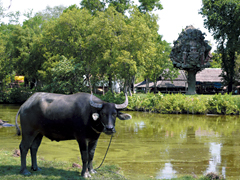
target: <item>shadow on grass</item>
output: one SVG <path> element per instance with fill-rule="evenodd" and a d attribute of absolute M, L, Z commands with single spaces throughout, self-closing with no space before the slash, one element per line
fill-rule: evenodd
<path fill-rule="evenodd" d="M 44 180 L 48 179 L 55 180 L 81 180 L 86 179 L 80 176 L 82 170 L 78 168 L 74 168 L 70 167 L 66 169 L 67 170 L 53 167 L 41 167 L 40 165 L 41 171 L 32 171 L 29 165 L 27 168 L 31 173 L 31 175 L 27 176 L 22 175 L 19 173 L 20 169 L 20 166 L 10 165 L 2 165 L 0 169 L 0 179 L 3 180 L 10 180 L 15 179 L 20 180 L 24 179 L 35 180 Z M 96 174 L 92 175 L 92 179 L 96 180 L 101 179 L 106 179 L 113 180 L 117 179 L 121 180 L 122 179 L 126 179 L 125 177 L 117 173 L 104 168 L 99 170 L 98 170 Z"/>
<path fill-rule="evenodd" d="M 80 180 L 85 178 L 80 177 L 81 169 L 75 168 L 69 168 L 69 170 L 60 169 L 52 167 L 46 167 L 48 168 L 43 167 L 39 167 L 41 168 L 41 171 L 32 171 L 30 167 L 27 167 L 27 168 L 31 173 L 32 174 L 28 176 L 24 176 L 19 173 L 20 169 L 20 166 L 15 166 L 5 165 L 7 166 L 2 165 L 0 169 L 0 178 L 1 180 L 8 179 L 49 179 L 54 179 L 65 180 L 70 179 L 68 180 L 76 179 Z"/>

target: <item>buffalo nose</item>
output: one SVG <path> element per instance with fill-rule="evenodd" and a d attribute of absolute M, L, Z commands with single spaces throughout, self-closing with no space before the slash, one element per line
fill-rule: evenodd
<path fill-rule="evenodd" d="M 105 128 L 105 133 L 109 135 L 115 133 L 116 132 L 114 126 L 110 125 L 107 125 Z"/>
<path fill-rule="evenodd" d="M 110 125 L 107 125 L 106 128 L 109 132 L 110 131 L 114 130 L 114 126 Z"/>

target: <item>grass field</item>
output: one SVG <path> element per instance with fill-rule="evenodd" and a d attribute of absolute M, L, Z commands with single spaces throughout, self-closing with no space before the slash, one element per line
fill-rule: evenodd
<path fill-rule="evenodd" d="M 27 180 L 25 179 L 32 180 L 47 180 L 45 179 L 54 180 L 76 180 L 85 179 L 80 176 L 81 170 L 81 168 L 75 167 L 71 167 L 74 165 L 67 162 L 59 161 L 47 161 L 40 157 L 38 159 L 38 166 L 43 170 L 39 171 L 30 171 L 31 162 L 30 155 L 28 155 L 27 160 L 27 166 L 28 170 L 32 173 L 30 176 L 24 176 L 20 174 L 19 175 L 20 167 L 20 157 L 14 157 L 13 152 L 8 151 L 0 150 L 0 179 L 3 180 L 23 180 L 21 179 Z M 95 180 L 102 179 L 100 180 L 105 179 L 112 180 L 116 179 L 120 180 L 122 179 L 126 179 L 123 175 L 119 174 L 121 173 L 120 169 L 116 166 L 112 165 L 105 165 L 99 169 L 97 174 L 92 175 L 92 179 L 97 179 Z"/>

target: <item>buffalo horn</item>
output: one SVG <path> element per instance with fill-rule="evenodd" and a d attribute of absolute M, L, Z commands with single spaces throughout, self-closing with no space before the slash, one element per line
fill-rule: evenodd
<path fill-rule="evenodd" d="M 123 109 L 127 107 L 128 105 L 128 98 L 126 93 L 125 96 L 125 102 L 122 104 L 115 104 L 115 108 L 118 109 Z"/>
<path fill-rule="evenodd" d="M 102 108 L 102 104 L 98 104 L 94 102 L 93 102 L 92 98 L 93 94 L 91 94 L 90 100 L 90 104 L 92 107 L 99 108 L 99 109 Z"/>

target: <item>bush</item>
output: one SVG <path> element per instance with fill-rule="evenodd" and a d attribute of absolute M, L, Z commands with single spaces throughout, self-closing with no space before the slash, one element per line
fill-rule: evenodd
<path fill-rule="evenodd" d="M 223 95 L 219 94 L 217 94 L 210 98 L 208 100 L 208 108 L 210 112 L 210 113 L 219 114 L 237 114 L 239 111 L 239 109 L 234 100 L 234 96 L 231 95 L 233 94 L 227 94 Z"/>
<path fill-rule="evenodd" d="M 113 103 L 118 104 L 122 104 L 125 100 L 125 96 L 123 92 L 119 93 L 120 94 L 112 93 L 110 92 L 112 91 L 108 91 L 108 92 L 104 94 L 106 95 L 94 95 L 98 97 L 104 101 Z"/>
<path fill-rule="evenodd" d="M 1 93 L 0 102 L 1 103 L 6 103 L 17 104 L 21 104 L 25 102 L 32 94 L 33 93 L 31 89 L 30 88 L 20 87 L 18 88 L 10 88 L 5 91 Z"/>
<path fill-rule="evenodd" d="M 213 96 L 210 96 L 210 98 L 205 98 L 209 96 L 197 95 L 191 96 L 180 94 L 168 94 L 164 95 L 159 92 L 158 94 L 153 94 L 149 93 L 143 97 L 135 94 L 131 97 L 129 97 L 129 103 L 128 108 L 129 110 L 144 111 L 173 114 L 171 113 L 184 114 L 205 114 L 209 113 L 218 114 L 239 114 L 240 105 L 234 96 L 226 94 L 225 95 L 217 94 Z"/>

